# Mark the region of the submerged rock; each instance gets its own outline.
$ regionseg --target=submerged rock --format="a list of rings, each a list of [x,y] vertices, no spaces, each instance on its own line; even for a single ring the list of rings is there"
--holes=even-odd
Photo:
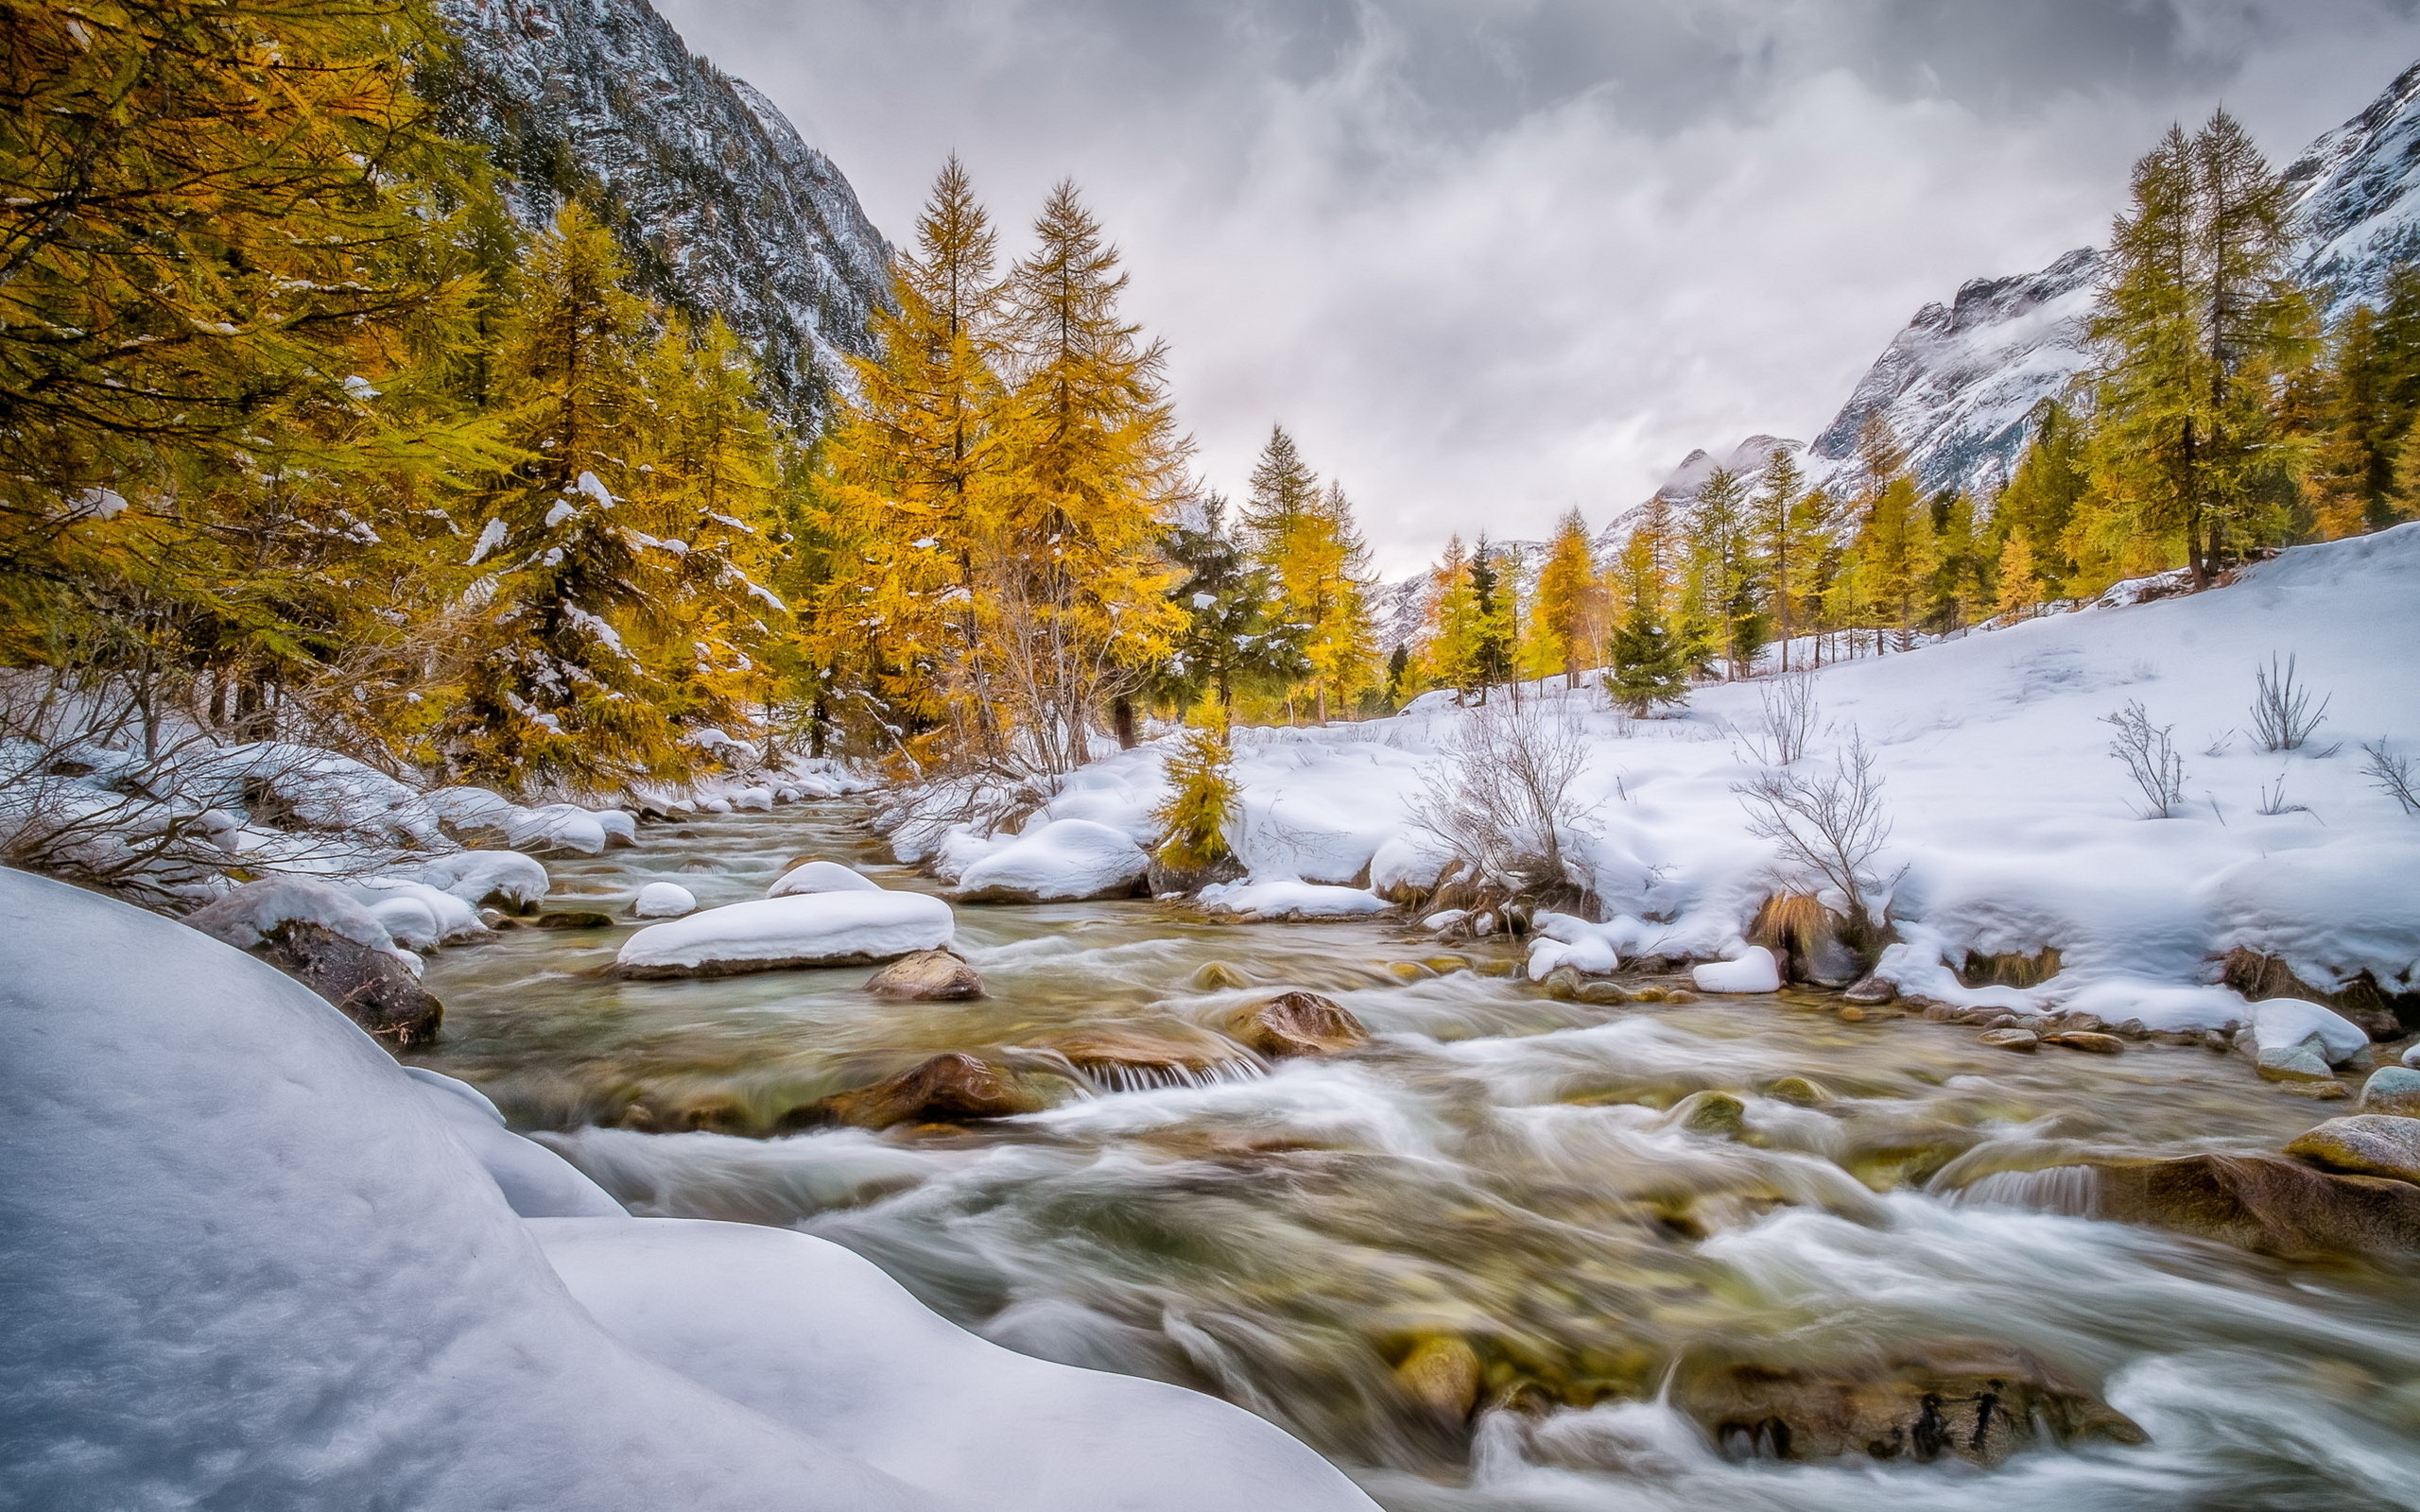
[[[1884,1005],[1892,1002],[1899,996],[1897,985],[1889,979],[1869,974],[1846,988],[1843,995],[1850,1003],[1864,1005]]]
[[[1045,1105],[1042,1098],[1022,1085],[1012,1074],[979,1057],[959,1051],[934,1057],[907,1071],[870,1086],[825,1099],[818,1108],[828,1121],[878,1130],[905,1123],[998,1118],[1037,1111]]]
[[[887,965],[873,974],[866,984],[866,990],[874,997],[893,1001],[959,1001],[983,998],[987,993],[979,976],[968,963],[944,949],[915,952]]]
[[[394,954],[371,948],[313,923],[294,919],[269,932],[253,953],[335,1005],[367,1032],[398,1047],[425,1044],[437,1039],[443,1007]]]
[[[2027,1351],[1990,1342],[1954,1340],[1883,1352],[1850,1361],[1806,1366],[1774,1366],[1738,1361],[1685,1366],[1675,1383],[1672,1400],[1729,1453],[1806,1461],[1859,1454],[1881,1460],[1930,1461],[1949,1456],[1992,1466],[2047,1435],[2056,1444],[2097,1437],[2135,1445],[2149,1441],[2139,1426]]]
[[[1800,1107],[1818,1107],[1837,1100],[1836,1095],[1820,1083],[1802,1075],[1788,1075],[1775,1080],[1764,1089],[1766,1096]]]
[[[1701,1091],[1685,1098],[1672,1108],[1671,1120],[1675,1125],[1692,1132],[1722,1137],[1736,1137],[1744,1127],[1745,1108],[1740,1099],[1731,1093],[1716,1091]]]
[[[2331,1174],[2296,1160],[2273,1156],[2199,1155],[2165,1160],[2099,1161],[2098,1211],[2104,1218],[2151,1224],[2290,1259],[2357,1253],[2394,1254],[2420,1251],[2420,1185],[2373,1177]]]
[[[1242,988],[1251,986],[1251,978],[1239,969],[1226,962],[1213,961],[1204,964],[1194,972],[1190,980],[1194,990],[1208,991]]]
[[[1227,1031],[1246,1046],[1270,1058],[1335,1054],[1368,1042],[1368,1031],[1348,1009],[1320,994],[1297,989],[1245,1007],[1230,1018]]]
[[[1211,1081],[1256,1075],[1260,1070],[1234,1043],[1199,1029],[1170,1025],[1155,1033],[1122,1027],[1076,1030],[1049,1037],[1042,1044],[1064,1057],[1082,1074],[1113,1091],[1139,1091],[1161,1087],[1199,1085]]]
[[[2328,1120],[2285,1146],[2285,1153],[2329,1171],[2420,1183],[2420,1118],[2366,1113]]]
[[[562,910],[540,915],[532,921],[535,927],[552,930],[589,930],[614,927],[615,921],[609,914],[592,910]]]
[[[1482,1364],[1475,1349],[1460,1337],[1445,1335],[1422,1339],[1394,1369],[1393,1377],[1407,1396],[1448,1426],[1458,1426],[1466,1420],[1478,1403],[1482,1379]]]

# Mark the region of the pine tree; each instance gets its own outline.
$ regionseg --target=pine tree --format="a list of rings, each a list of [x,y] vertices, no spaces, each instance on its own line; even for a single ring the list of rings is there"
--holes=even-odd
[[[2039,404],[2031,416],[2031,435],[2012,476],[1996,500],[1991,524],[1994,533],[2004,538],[2014,533],[2025,537],[2027,558],[2034,574],[2054,585],[2073,574],[2076,567],[2068,546],[2070,527],[2089,489],[2088,432],[2083,421],[2056,398]]]
[[[1726,468],[1717,468],[1700,486],[1687,518],[1694,591],[1691,607],[1705,627],[1711,651],[1723,659],[1726,679],[1750,674],[1767,633],[1760,599],[1764,568],[1751,528],[1749,494],[1743,482]]]
[[[1776,446],[1769,455],[1749,506],[1751,546],[1765,564],[1769,576],[1768,598],[1781,650],[1781,670],[1789,670],[1796,601],[1805,593],[1804,579],[1810,576],[1821,539],[1823,504],[1810,505],[1802,472],[1789,449]]]
[[[2025,617],[2041,602],[2041,587],[2035,573],[2029,537],[2023,531],[2010,531],[2002,541],[1998,558],[1996,610],[2002,619],[2014,620]]]
[[[1518,559],[1495,550],[1482,531],[1471,556],[1469,576],[1474,612],[1474,674],[1480,703],[1485,704],[1491,686],[1511,679],[1518,627],[1516,569]]]
[[[1314,694],[1317,721],[1325,724],[1331,705],[1347,706],[1369,682],[1375,664],[1375,633],[1368,616],[1369,551],[1355,521],[1352,507],[1340,485],[1333,482],[1309,511],[1297,552],[1289,560],[1294,579],[1288,592],[1308,626],[1304,648]]]
[[[1592,541],[1581,512],[1575,507],[1564,514],[1541,569],[1534,595],[1533,621],[1538,627],[1538,640],[1564,679],[1566,688],[1577,688],[1580,670],[1594,660],[1596,649],[1605,640],[1604,591],[1597,570]]]
[[[1433,572],[1434,590],[1432,595],[1434,621],[1427,644],[1428,674],[1433,682],[1457,689],[1458,700],[1481,687],[1485,673],[1487,627],[1485,608],[1476,588],[1473,560],[1458,533],[1450,539],[1444,555]]]
[[[1648,604],[1635,601],[1611,641],[1612,670],[1606,686],[1616,704],[1634,715],[1644,716],[1659,705],[1679,701],[1686,696],[1687,669],[1680,645]]]
[[[2300,361],[2308,305],[2286,276],[2290,197],[2237,122],[2221,110],[2191,139],[2176,128],[2135,167],[2130,208],[2113,229],[2110,268],[2090,330],[2100,352],[2095,473],[2100,490],[2135,533],[2169,538],[2199,586],[2226,554],[2283,533],[2283,511],[2274,506],[2294,463],[2270,403],[2272,385]]]
[[[1160,674],[1160,691],[1182,708],[1208,696],[1222,720],[1232,720],[1237,692],[1279,688],[1310,670],[1299,627],[1279,623],[1272,615],[1274,596],[1269,570],[1253,561],[1225,523],[1225,502],[1214,495],[1202,502],[1196,521],[1178,524],[1170,532],[1166,555],[1181,573],[1169,594],[1184,618]]]
[[[1917,628],[1919,605],[1939,565],[1931,509],[1919,497],[1912,480],[1903,474],[1892,479],[1870,503],[1858,540],[1861,574],[1873,623],[1895,626],[1899,650],[1912,649]]]

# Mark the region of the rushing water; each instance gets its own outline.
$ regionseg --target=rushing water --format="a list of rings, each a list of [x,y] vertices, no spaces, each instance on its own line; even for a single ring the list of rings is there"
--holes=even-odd
[[[1520,980],[1506,951],[1448,954],[1396,925],[1217,925],[1148,902],[960,909],[959,941],[993,993],[978,1003],[887,1005],[863,994],[864,969],[625,984],[604,972],[627,930],[510,932],[497,944],[441,954],[429,979],[447,1005],[445,1039],[420,1061],[472,1081],[639,1212],[790,1225],[865,1253],[935,1308],[1012,1349],[1215,1391],[1296,1432],[1395,1509],[2291,1509],[2420,1507],[2420,1270],[2286,1266],[2210,1244],[2086,1217],[2092,1195],[2064,1173],[2021,1174],[2079,1151],[2273,1150],[2315,1115],[2204,1049],[2141,1047],[2120,1057],[1995,1053],[1966,1029],[1909,1019],[1846,1023],[1813,997],[1597,1005],[1553,1001]],[[2152,1443],[2030,1450],[1989,1471],[1960,1462],[1789,1464],[1721,1452],[1659,1399],[1673,1362],[1708,1348],[1784,1362],[1840,1346],[1982,1338],[2026,1349],[2100,1393],[2150,1433]],[[840,858],[904,887],[846,804],[650,827],[636,849],[556,867],[557,906],[621,912],[641,884],[672,877],[709,905],[758,896],[793,857]],[[1042,1114],[960,1128],[796,1130],[802,1108],[951,1049],[1014,1064],[1065,1098]],[[1365,1051],[1268,1070],[1213,1032],[1237,1005],[1295,987],[1343,1002],[1377,1037]],[[1466,1431],[1408,1397],[1394,1367],[1422,1339],[1464,1339],[1485,1363],[1486,1404]],[[1188,1051],[1191,1074],[1109,1067],[1086,1053],[1117,1035]],[[1739,1096],[1747,1125],[1737,1139],[1687,1127],[1707,1089]],[[1832,1094],[1811,1108],[1768,1091],[1796,1075]]]

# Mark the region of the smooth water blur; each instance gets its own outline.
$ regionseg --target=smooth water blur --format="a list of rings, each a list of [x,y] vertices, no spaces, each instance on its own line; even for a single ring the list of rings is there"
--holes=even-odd
[[[2050,1166],[2083,1152],[2273,1149],[2323,1116],[2206,1050],[2140,1046],[2118,1057],[1992,1052],[1967,1029],[1910,1019],[1844,1023],[1816,996],[1597,1006],[1551,1000],[1519,979],[1503,947],[1450,954],[1396,925],[1218,925],[1149,902],[960,909],[959,942],[994,994],[975,1004],[883,1005],[863,994],[864,969],[628,984],[605,973],[627,930],[510,932],[499,944],[441,954],[428,978],[447,1005],[444,1040],[415,1060],[473,1081],[639,1212],[790,1225],[850,1246],[964,1325],[1026,1352],[1212,1389],[1300,1434],[1396,1508],[2420,1508],[2420,1272],[2287,1266],[2158,1231],[2088,1220],[2090,1191]],[[1962,1338],[2015,1344],[2092,1385],[2152,1434],[2150,1446],[2027,1451],[2002,1466],[1734,1463],[1657,1399],[1673,1361],[1703,1346],[1776,1351]],[[640,885],[669,877],[711,905],[756,897],[798,856],[847,860],[892,887],[929,885],[880,857],[845,804],[650,827],[637,849],[556,866],[556,906],[622,912]],[[971,1050],[1019,1067],[1064,1095],[1049,1112],[965,1128],[778,1132],[820,1100],[946,1050]],[[1377,1037],[1354,1055],[1265,1067],[1216,1034],[1236,1007],[1290,987],[1339,999]],[[1471,1432],[1444,1427],[1408,1397],[1392,1368],[1417,1342],[1447,1334],[1470,1342],[1486,1366],[1489,1406]],[[1148,1091],[1084,1057],[1115,1038],[1169,1047],[1215,1073]],[[1709,1090],[1737,1095],[1746,1109],[1738,1138],[1690,1129]],[[1804,1107],[1767,1091],[1787,1076],[1815,1081],[1830,1099]]]

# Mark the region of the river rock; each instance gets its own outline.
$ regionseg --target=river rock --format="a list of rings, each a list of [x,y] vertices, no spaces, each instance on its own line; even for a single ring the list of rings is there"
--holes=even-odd
[[[1674,1125],[1697,1133],[1728,1138],[1737,1136],[1744,1127],[1745,1108],[1740,1099],[1731,1093],[1708,1090],[1693,1093],[1674,1106],[1670,1117]]]
[[[1232,855],[1224,856],[1207,866],[1188,868],[1171,866],[1154,853],[1149,858],[1145,877],[1147,887],[1155,896],[1199,893],[1204,887],[1242,880],[1248,873],[1242,863]]]
[[[801,896],[825,892],[866,892],[882,890],[875,882],[852,868],[835,862],[808,858],[797,861],[769,888],[767,897]]]
[[[1228,1032],[1250,1048],[1270,1058],[1335,1054],[1367,1042],[1368,1031],[1348,1009],[1320,994],[1296,989],[1240,1009],[1229,1020]]]
[[[2284,1083],[2318,1083],[2334,1084],[2334,1074],[2315,1036],[2292,1046],[2261,1047],[2256,1051],[2256,1065],[2258,1074],[2263,1079]]]
[[[2058,1444],[2097,1437],[2138,1445],[2148,1437],[2133,1421],[2025,1350],[1985,1341],[1950,1340],[1818,1365],[1780,1366],[1741,1362],[1701,1362],[1683,1366],[1672,1391],[1674,1405],[1696,1420],[1724,1452],[1808,1461],[1861,1454],[1875,1459],[1929,1461],[1951,1456],[1989,1466],[2035,1442],[2043,1429]]]
[[[2161,1160],[2099,1161],[2098,1212],[2104,1218],[2156,1225],[2290,1260],[2354,1253],[2395,1254],[2420,1251],[2420,1186],[2381,1177],[2333,1174],[2286,1157],[2205,1155]]]
[[[1777,1079],[1763,1089],[1767,1096],[1800,1107],[1819,1107],[1836,1100],[1836,1095],[1820,1083],[1802,1075],[1789,1075]]]
[[[532,921],[535,927],[552,930],[588,930],[613,927],[615,921],[609,914],[592,910],[560,910],[540,915]]]
[[[1204,964],[1194,972],[1190,980],[1195,990],[1205,992],[1241,988],[1251,986],[1251,978],[1239,969],[1226,962],[1213,961]]]
[[[954,916],[947,902],[925,894],[879,890],[821,892],[757,900],[713,908],[643,928],[624,942],[615,961],[620,975],[635,978],[710,976],[778,969],[872,964],[946,945],[954,933]]]
[[[633,918],[657,919],[681,917],[695,911],[698,905],[695,895],[688,889],[676,883],[659,881],[648,884],[639,890],[632,903]]]
[[[1899,994],[1897,985],[1889,979],[1870,974],[1848,987],[1842,994],[1850,1003],[1864,1005],[1883,1005],[1893,1002]]]
[[[2013,1027],[1987,1030],[1979,1037],[1980,1042],[1986,1046],[2006,1051],[2030,1052],[2036,1050],[2042,1039],[2032,1031]]]
[[[1393,1376],[1407,1396],[1449,1427],[1465,1422],[1478,1402],[1482,1380],[1482,1365],[1475,1349],[1461,1338],[1449,1335],[1424,1338],[1393,1370]]]
[[[2298,999],[2325,1005],[2377,1040],[2394,1040],[2420,1024],[2420,993],[2387,994],[2367,969],[2334,989],[2320,988],[2299,978],[2283,958],[2238,947],[2228,953],[2221,963],[2221,983],[2249,1000]]]
[[[1114,1091],[1137,1091],[1160,1087],[1200,1085],[1210,1080],[1257,1074],[1258,1069],[1231,1042],[1192,1026],[1163,1025],[1157,1033],[1123,1027],[1074,1030],[1045,1039],[1044,1047],[1057,1051],[1087,1077]]]
[[[2405,1117],[2420,1117],[2420,1072],[2401,1065],[2380,1067],[2371,1074],[2361,1090],[2359,1110],[2363,1113],[2388,1114]]]
[[[398,1047],[424,1044],[436,1040],[443,1015],[441,1002],[424,988],[404,961],[391,953],[376,950],[308,921],[291,920],[267,935],[253,953],[335,1005],[367,1032]]]
[[[2066,1030],[2044,1037],[2040,1042],[2097,1055],[2119,1055],[2125,1050],[2124,1040],[2113,1035],[2091,1030]]]
[[[1540,986],[1549,998],[1564,1002],[1576,1001],[1584,981],[1577,969],[1568,965],[1553,968],[1540,982]]]
[[[818,1108],[828,1121],[877,1130],[910,1122],[949,1122],[1013,1116],[1039,1110],[1045,1104],[1010,1073],[979,1057],[959,1051],[934,1057],[905,1072],[870,1086],[825,1099]]]
[[[987,995],[981,978],[968,963],[948,951],[939,949],[915,952],[878,970],[866,983],[866,990],[874,997],[893,1001],[955,1001],[979,999]]]
[[[2332,1119],[2305,1133],[2285,1147],[2285,1153],[2329,1171],[2420,1183],[2420,1118],[2367,1113]]]

